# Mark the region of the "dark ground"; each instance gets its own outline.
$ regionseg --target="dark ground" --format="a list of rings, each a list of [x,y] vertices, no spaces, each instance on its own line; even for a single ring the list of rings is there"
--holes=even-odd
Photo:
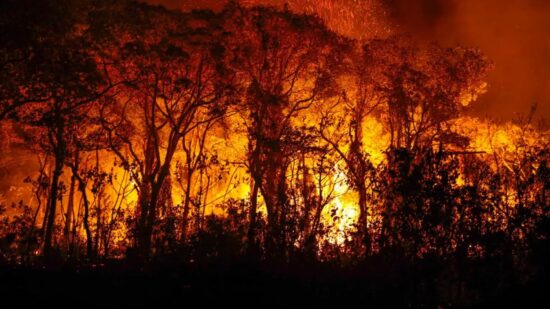
[[[133,267],[124,261],[115,261],[102,266],[88,267],[26,268],[3,265],[0,271],[0,297],[2,304],[14,304],[3,308],[32,307],[77,307],[85,306],[129,308],[140,307],[161,308],[206,306],[210,305],[269,306],[289,307],[298,305],[323,307],[347,305],[366,308],[547,308],[550,303],[550,284],[542,277],[524,284],[502,284],[501,275],[481,270],[478,278],[470,273],[470,290],[474,279],[475,293],[467,292],[454,305],[444,302],[441,279],[418,279],[406,266],[392,271],[367,269],[359,266],[348,269],[336,268],[329,265],[315,265],[307,264],[277,267],[246,263],[215,263],[207,265],[172,265],[165,263],[158,263],[145,268]]]

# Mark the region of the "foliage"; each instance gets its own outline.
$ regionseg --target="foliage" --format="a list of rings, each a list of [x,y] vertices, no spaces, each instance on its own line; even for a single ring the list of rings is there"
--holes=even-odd
[[[357,42],[330,31],[320,18],[267,7],[246,8],[232,2],[219,12],[203,11],[181,12],[129,1],[78,1],[60,0],[41,3],[41,12],[10,1],[0,4],[1,52],[0,120],[8,122],[27,148],[38,154],[40,171],[24,181],[32,189],[32,201],[0,207],[0,251],[2,260],[23,263],[62,261],[93,263],[116,258],[145,263],[154,259],[173,258],[192,264],[245,260],[279,263],[306,262],[336,263],[342,267],[364,265],[412,265],[412,274],[422,273],[432,265],[437,275],[450,277],[449,285],[463,291],[465,267],[474,263],[496,261],[514,276],[530,266],[545,269],[540,257],[547,256],[548,227],[549,149],[547,131],[533,129],[530,119],[514,126],[504,148],[475,149],[479,135],[467,135],[461,112],[486,90],[485,78],[492,65],[477,49],[461,47],[422,46],[403,36]],[[376,155],[368,137],[376,123],[389,138]],[[32,22],[24,25],[12,16],[31,18]],[[41,22],[40,13],[56,22]]]

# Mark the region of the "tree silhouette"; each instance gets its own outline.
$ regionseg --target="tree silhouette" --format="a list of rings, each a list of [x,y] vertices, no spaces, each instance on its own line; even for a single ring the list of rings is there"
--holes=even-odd
[[[103,111],[104,127],[109,133],[113,151],[126,169],[130,170],[140,197],[136,230],[136,245],[142,258],[148,258],[151,244],[151,238],[157,218],[159,207],[172,207],[172,205],[159,205],[161,190],[171,191],[166,180],[170,175],[171,165],[179,144],[187,135],[198,127],[223,116],[226,109],[226,100],[232,91],[230,71],[223,68],[224,50],[220,44],[215,19],[211,16],[172,14],[165,10],[132,5],[120,8],[121,20],[132,20],[126,24],[116,23],[118,34],[113,44],[117,50],[113,57],[115,75],[121,80],[126,81],[125,85],[113,99],[111,106]],[[143,23],[134,24],[137,18]],[[108,23],[99,27],[110,27]]]
[[[60,280],[73,283],[72,270],[85,280],[98,274],[116,277],[116,293],[130,289],[133,300],[139,280],[133,274],[144,273],[150,282],[161,282],[156,289],[184,293],[227,291],[241,296],[242,288],[254,285],[247,297],[285,294],[288,289],[309,299],[333,297],[325,291],[350,291],[371,304],[417,306],[483,306],[512,291],[527,295],[548,282],[549,197],[548,128],[534,125],[535,110],[509,124],[466,116],[469,106],[488,88],[485,81],[492,65],[478,49],[420,43],[401,35],[373,38],[363,33],[359,42],[329,30],[321,18],[277,8],[242,6],[232,1],[220,11],[200,10],[185,12],[133,1],[48,0],[40,2],[7,0],[0,3],[0,158],[1,190],[0,209],[0,278],[29,268],[42,274],[63,265]],[[89,296],[88,285],[73,284]],[[310,11],[313,1],[297,1],[309,5],[299,11]],[[324,1],[323,10],[332,11],[331,1]],[[50,294],[50,286],[38,290]],[[350,13],[335,11],[335,17]]]
[[[269,224],[268,251],[272,254],[280,254],[284,257],[284,251],[287,246],[284,228],[290,212],[286,176],[289,163],[288,156],[295,151],[297,142],[293,140],[294,132],[292,122],[297,113],[311,107],[312,103],[330,94],[332,79],[330,72],[335,69],[339,55],[338,48],[342,46],[343,41],[324,27],[319,19],[310,17],[295,15],[288,11],[281,12],[266,8],[259,8],[248,10],[235,5],[225,8],[225,20],[231,22],[226,26],[238,36],[234,39],[235,60],[233,64],[241,77],[246,83],[246,93],[245,104],[250,117],[249,132],[249,166],[252,177],[266,204]]]

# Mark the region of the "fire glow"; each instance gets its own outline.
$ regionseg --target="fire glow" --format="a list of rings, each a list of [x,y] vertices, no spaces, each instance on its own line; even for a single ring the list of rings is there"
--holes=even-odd
[[[5,156],[22,156],[34,163],[12,168],[28,175],[24,184],[15,180],[0,198],[0,205],[22,202],[5,212],[6,222],[30,221],[24,235],[38,235],[31,251],[46,255],[55,247],[65,254],[122,258],[135,249],[143,260],[154,254],[175,251],[180,244],[189,244],[217,228],[243,242],[241,251],[256,249],[260,256],[280,255],[283,260],[300,250],[312,252],[321,259],[329,259],[335,251],[364,256],[401,244],[416,255],[442,251],[424,228],[424,217],[435,210],[421,210],[441,202],[441,210],[465,197],[457,192],[479,189],[497,205],[480,215],[486,231],[507,228],[515,211],[529,203],[538,216],[545,210],[536,208],[547,199],[539,178],[545,164],[548,130],[535,127],[531,115],[518,122],[499,124],[465,115],[465,111],[491,88],[486,81],[493,64],[477,49],[420,44],[389,27],[383,8],[375,1],[303,1],[276,2],[277,8],[256,7],[256,1],[233,2],[217,12],[181,12],[140,4],[88,4],[74,25],[61,24],[67,43],[54,36],[35,43],[45,47],[44,54],[53,58],[54,67],[27,67],[16,60],[5,65],[15,84],[2,88],[3,149]],[[456,204],[429,232],[445,236],[444,224],[460,226],[459,220],[475,220],[473,213],[462,213]],[[416,196],[407,186],[443,191],[442,196]],[[397,232],[406,222],[417,233],[412,241]],[[15,46],[14,57],[34,48]],[[454,244],[464,238],[458,231],[447,241]],[[511,231],[510,238],[521,237],[529,231]],[[495,178],[479,180],[481,169]],[[414,206],[420,213],[407,218]],[[68,76],[62,70],[75,71]],[[483,249],[468,254],[482,254]]]

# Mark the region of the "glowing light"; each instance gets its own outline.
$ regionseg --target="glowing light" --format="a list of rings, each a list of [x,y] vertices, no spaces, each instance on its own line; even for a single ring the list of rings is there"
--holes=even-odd
[[[342,245],[351,238],[350,232],[354,232],[358,217],[358,208],[348,194],[351,193],[347,184],[347,178],[344,171],[336,164],[334,168],[333,180],[334,184],[335,198],[324,216],[324,221],[332,227],[326,237],[329,243],[338,245]]]

